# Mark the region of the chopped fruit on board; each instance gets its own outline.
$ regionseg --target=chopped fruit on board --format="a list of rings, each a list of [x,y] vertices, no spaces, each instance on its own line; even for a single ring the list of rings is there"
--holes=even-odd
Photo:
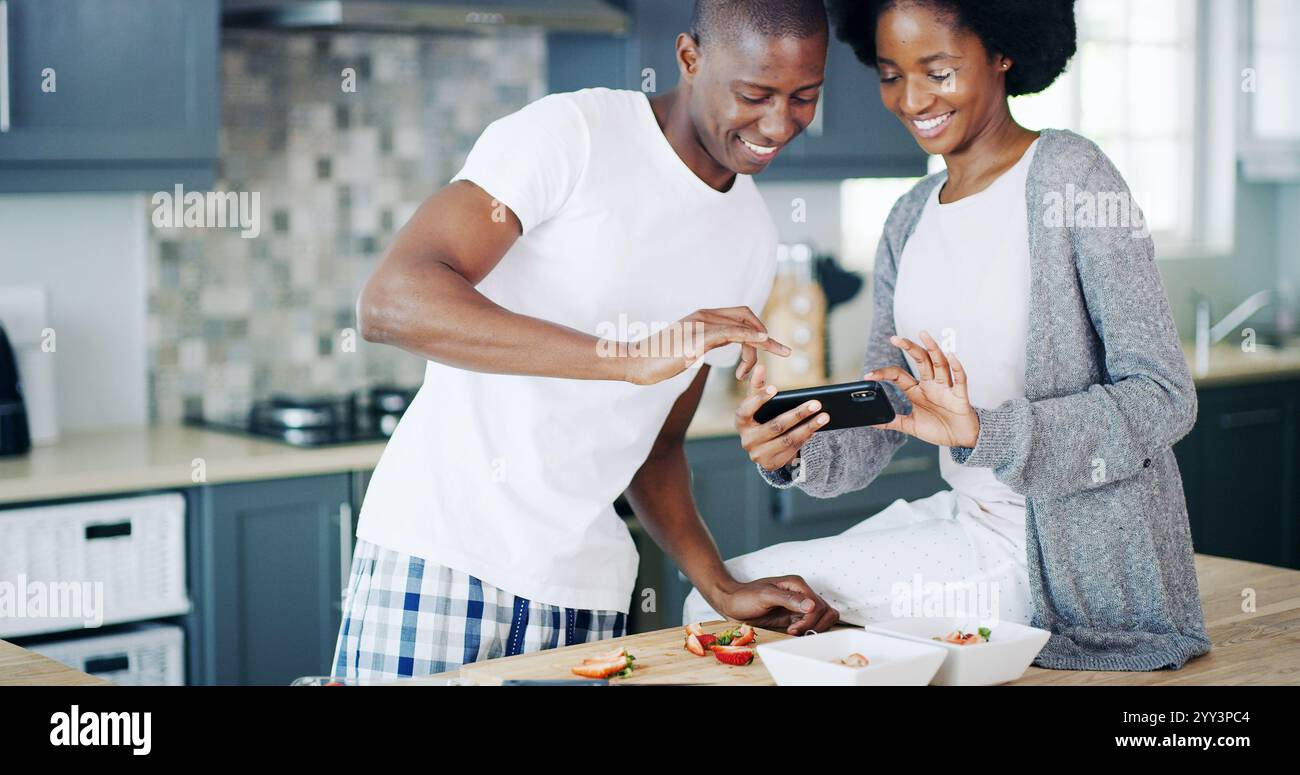
[[[752,627],[748,625],[743,625],[736,631],[736,635],[731,641],[730,646],[744,646],[756,641],[756,635]]]
[[[635,657],[627,653],[625,649],[621,648],[592,658],[585,659],[582,664],[571,669],[574,674],[584,677],[602,679],[618,676],[626,676],[632,674]]]
[[[693,623],[686,626],[685,630],[686,634],[685,649],[698,656],[705,656],[707,651],[720,646],[746,646],[757,642],[757,632],[749,625],[743,624],[737,627],[728,629],[717,635],[706,633],[699,623]]]
[[[843,658],[838,662],[846,666],[858,668],[868,666],[869,660],[864,656],[858,653],[853,653]]]
[[[687,635],[685,643],[685,649],[698,656],[705,656],[706,651],[704,646],[700,641],[697,635],[692,633]]]
[[[755,653],[754,649],[744,646],[730,646],[716,645],[711,649],[717,660],[726,664],[736,666],[748,665],[753,661]]]
[[[975,645],[984,643],[990,641],[991,631],[988,627],[982,627],[976,632],[964,632],[960,629],[954,630],[942,637],[936,636],[932,637],[933,640],[959,645]]]

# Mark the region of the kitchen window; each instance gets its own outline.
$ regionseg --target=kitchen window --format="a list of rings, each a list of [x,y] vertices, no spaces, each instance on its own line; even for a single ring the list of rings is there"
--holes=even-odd
[[[1096,142],[1120,169],[1145,215],[1161,258],[1226,252],[1230,248],[1234,195],[1231,84],[1210,74],[1234,71],[1234,3],[1224,0],[1079,0],[1076,6],[1078,49],[1067,71],[1045,92],[1011,99],[1012,113],[1021,124],[1033,128],[1069,128]],[[841,192],[843,211],[854,215],[843,219],[843,251],[845,263],[856,269],[871,269],[884,218],[893,202],[915,179],[845,180]],[[931,173],[943,167],[941,157],[931,157]]]

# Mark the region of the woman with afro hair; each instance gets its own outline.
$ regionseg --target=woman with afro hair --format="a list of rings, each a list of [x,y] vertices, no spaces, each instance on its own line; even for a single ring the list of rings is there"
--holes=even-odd
[[[842,0],[828,3],[836,32],[880,78],[880,98],[927,153],[943,155],[947,170],[925,178],[896,203],[885,225],[874,268],[874,311],[863,378],[882,382],[898,413],[888,425],[817,432],[828,418],[813,401],[762,425],[752,415],[775,391],[758,367],[736,416],[741,442],[769,484],[825,498],[869,486],[909,435],[939,446],[940,473],[951,488],[914,502],[900,500],[837,537],[776,545],[727,563],[737,579],[763,576],[769,570],[800,573],[854,624],[918,615],[953,617],[964,630],[1016,620],[1052,633],[1034,663],[1047,668],[1099,670],[1176,669],[1208,649],[1180,473],[1171,447],[1195,424],[1197,400],[1141,213],[1117,169],[1094,143],[1070,131],[1022,128],[1008,109],[1008,97],[1044,90],[1060,75],[1077,48],[1073,0]],[[686,618],[698,621],[711,613],[695,594],[687,602]]]

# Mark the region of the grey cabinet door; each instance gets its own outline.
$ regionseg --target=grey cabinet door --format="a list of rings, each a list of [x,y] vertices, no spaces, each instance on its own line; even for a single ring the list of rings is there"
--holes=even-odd
[[[1208,389],[1201,393],[1197,427],[1198,444],[1192,448],[1200,459],[1190,473],[1200,480],[1186,490],[1194,495],[1189,503],[1195,551],[1209,554],[1279,566],[1300,567],[1300,554],[1297,550],[1297,444],[1300,434],[1297,428],[1300,392],[1294,382]]]
[[[219,23],[218,0],[7,0],[8,36],[1,42],[8,50],[9,129],[0,133],[0,170],[5,171],[3,189],[44,188],[43,177],[55,188],[61,179],[73,188],[113,188],[97,180],[103,169],[175,171],[123,187],[170,188],[196,166],[210,168],[217,155]]]
[[[192,589],[195,605],[191,681],[197,683],[228,685],[286,685],[298,676],[328,674],[340,620],[341,591],[346,572],[341,533],[350,526],[351,485],[348,473],[204,487],[195,491],[191,539]]]

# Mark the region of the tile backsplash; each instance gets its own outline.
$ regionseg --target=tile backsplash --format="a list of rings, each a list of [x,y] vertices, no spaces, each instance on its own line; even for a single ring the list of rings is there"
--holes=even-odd
[[[363,282],[390,240],[424,199],[454,175],[485,125],[544,95],[545,43],[540,33],[512,33],[489,37],[227,32],[223,40],[221,154],[215,191],[257,193],[260,201],[260,234],[244,239],[237,228],[148,228],[148,346],[150,415],[154,421],[174,421],[191,415],[219,421],[244,414],[252,401],[276,393],[339,393],[380,384],[418,385],[425,362],[394,348],[372,345],[355,337],[355,302]],[[347,74],[354,74],[355,91],[345,89]]]

